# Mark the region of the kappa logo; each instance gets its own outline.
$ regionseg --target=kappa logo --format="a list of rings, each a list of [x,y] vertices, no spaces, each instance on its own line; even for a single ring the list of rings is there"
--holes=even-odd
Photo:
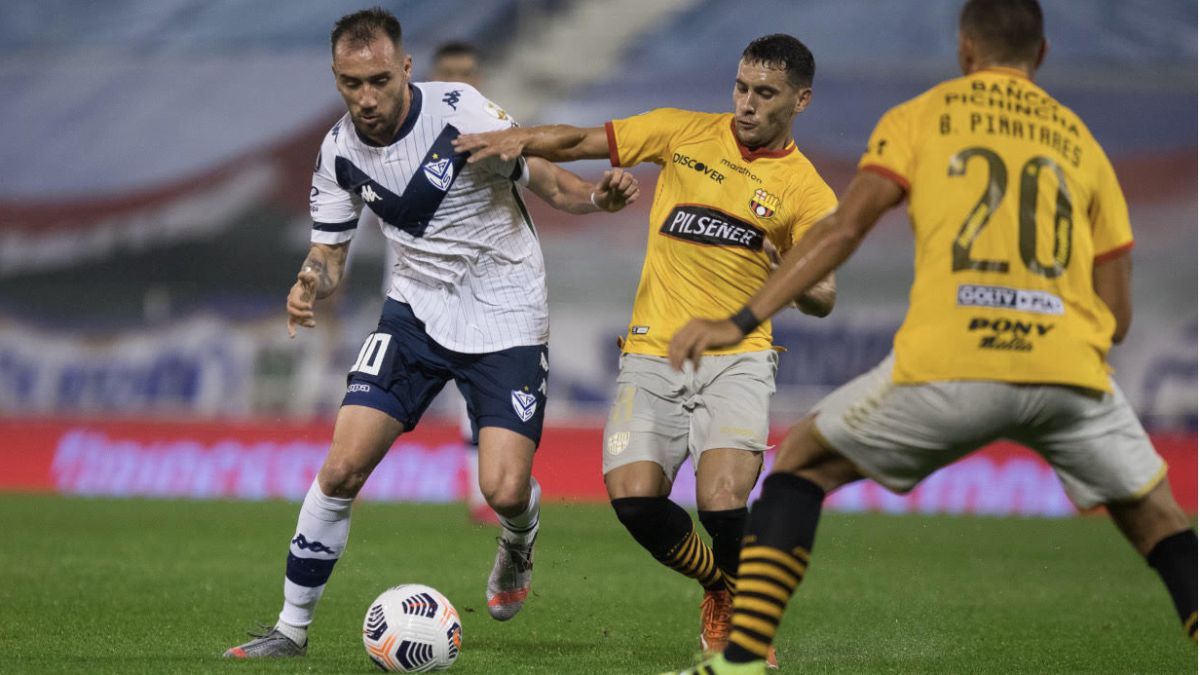
[[[441,158],[436,152],[430,161],[424,164],[422,168],[425,176],[432,185],[444,192],[449,188],[453,180],[453,166],[450,158]]]
[[[312,553],[336,554],[335,550],[318,541],[309,542],[303,534],[298,533],[291,543],[296,546],[299,550],[306,550],[314,552]]]
[[[780,199],[776,196],[761,188],[756,190],[753,197],[750,201],[750,207],[754,214],[760,218],[769,218],[774,215],[780,204]]]
[[[543,371],[548,372],[549,368],[548,360],[546,355],[544,352],[540,354],[540,366]]]
[[[362,187],[360,191],[360,196],[365,203],[372,203],[381,199],[381,198],[373,189],[371,185],[367,184]]]
[[[457,110],[457,103],[459,102],[461,95],[461,90],[452,90],[447,93],[442,100],[445,103],[455,110]]]
[[[530,421],[536,412],[537,406],[537,401],[536,396],[528,393],[517,390],[511,391],[513,408],[519,418],[524,422]]]

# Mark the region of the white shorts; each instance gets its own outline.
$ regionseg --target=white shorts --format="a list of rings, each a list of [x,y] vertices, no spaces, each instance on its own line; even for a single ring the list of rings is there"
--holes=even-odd
[[[934,471],[995,440],[1008,439],[1032,448],[1050,462],[1072,501],[1081,509],[1141,498],[1165,476],[1166,465],[1153,446],[1132,409],[1114,382],[1110,394],[1067,386],[1026,384],[971,380],[899,385],[892,382],[894,356],[889,355],[880,365],[830,394],[816,406],[816,429],[826,445],[854,463],[861,472],[894,492],[905,493]]]
[[[765,450],[769,427],[769,404],[774,391],[778,354],[770,350],[704,357],[695,371],[689,365],[683,372],[675,371],[664,357],[625,353],[621,359],[617,393],[604,431],[603,470],[605,474],[618,467],[637,461],[652,461],[659,464],[669,479],[673,480],[684,460],[691,455],[693,467],[698,467],[700,455],[708,449],[729,448],[761,452]]]

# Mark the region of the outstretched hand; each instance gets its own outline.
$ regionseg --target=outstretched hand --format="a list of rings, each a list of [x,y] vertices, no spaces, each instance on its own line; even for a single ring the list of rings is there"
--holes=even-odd
[[[467,163],[475,163],[491,157],[498,157],[503,161],[515,160],[521,156],[527,142],[524,131],[521,127],[483,133],[463,134],[453,140],[452,144],[456,152],[463,153],[471,153]]]
[[[288,327],[289,337],[295,338],[297,325],[311,328],[316,326],[314,306],[318,273],[312,266],[306,264],[297,275],[297,280],[291,288],[287,297]]]
[[[632,174],[622,169],[617,168],[605,171],[601,179],[595,184],[592,196],[593,203],[603,211],[612,212],[618,211],[637,200],[640,194],[639,184]]]
[[[692,319],[672,337],[668,350],[668,358],[671,366],[678,371],[682,371],[684,363],[690,361],[698,367],[701,356],[708,350],[731,346],[740,342],[744,336],[741,330],[730,319]]]

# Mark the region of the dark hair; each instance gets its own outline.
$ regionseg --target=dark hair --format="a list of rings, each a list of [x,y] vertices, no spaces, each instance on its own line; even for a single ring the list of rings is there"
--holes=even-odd
[[[446,57],[463,56],[479,57],[479,50],[471,43],[464,41],[452,40],[440,44],[435,50],[433,54],[433,59],[436,60]]]
[[[812,53],[804,44],[794,37],[786,34],[771,34],[752,40],[742,53],[742,59],[751,63],[760,63],[773,68],[780,68],[786,71],[789,82],[792,86],[799,88],[811,86],[815,72],[815,62]]]
[[[381,32],[388,36],[399,51],[401,45],[402,33],[401,24],[395,16],[381,7],[374,7],[343,16],[336,22],[330,37],[331,49],[335,51],[338,43],[345,38],[353,45],[365,45],[371,43]]]
[[[962,33],[976,41],[987,56],[1001,63],[1019,63],[1034,61],[1044,38],[1043,15],[1038,0],[969,0],[963,8],[959,25]]]

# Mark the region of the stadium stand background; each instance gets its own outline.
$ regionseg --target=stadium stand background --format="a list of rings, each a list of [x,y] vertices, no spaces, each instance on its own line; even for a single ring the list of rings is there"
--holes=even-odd
[[[329,71],[328,31],[334,20],[363,3],[299,0],[286,5],[202,0],[51,1],[0,5],[0,381],[0,419],[22,447],[46,442],[61,450],[96,420],[199,424],[244,419],[261,431],[284,420],[319,438],[339,402],[344,372],[378,315],[381,273],[380,234],[365,231],[355,243],[348,287],[323,310],[332,320],[290,342],[284,330],[283,300],[308,243],[308,177],[320,138],[342,111]],[[410,0],[381,3],[400,16],[418,80],[426,74],[431,47],[448,38],[480,43],[488,60],[485,93],[525,123],[553,121],[590,125],[664,105],[726,111],[737,56],[752,37],[780,30],[798,35],[818,59],[814,103],[796,124],[796,141],[838,192],[845,186],[869,129],[884,109],[955,73],[953,29],[960,2],[947,0],[835,1],[609,0]],[[1195,467],[1197,317],[1196,4],[1182,1],[1045,0],[1051,55],[1038,81],[1083,117],[1112,157],[1129,199],[1135,230],[1136,322],[1127,342],[1112,354],[1117,377],[1149,427],[1181,442]],[[530,201],[545,249],[551,295],[553,372],[548,417],[554,425],[595,430],[605,411],[616,360],[615,337],[622,333],[641,266],[649,196],[617,217],[568,218]],[[777,324],[777,341],[789,349],[781,364],[775,418],[784,425],[825,393],[883,357],[905,308],[912,244],[901,211],[895,211],[839,277],[839,308],[825,321],[788,317]],[[575,166],[584,175],[599,175],[603,162]],[[453,415],[452,394],[433,413]],[[598,453],[590,439],[571,453]],[[656,171],[637,171],[649,188]]]

